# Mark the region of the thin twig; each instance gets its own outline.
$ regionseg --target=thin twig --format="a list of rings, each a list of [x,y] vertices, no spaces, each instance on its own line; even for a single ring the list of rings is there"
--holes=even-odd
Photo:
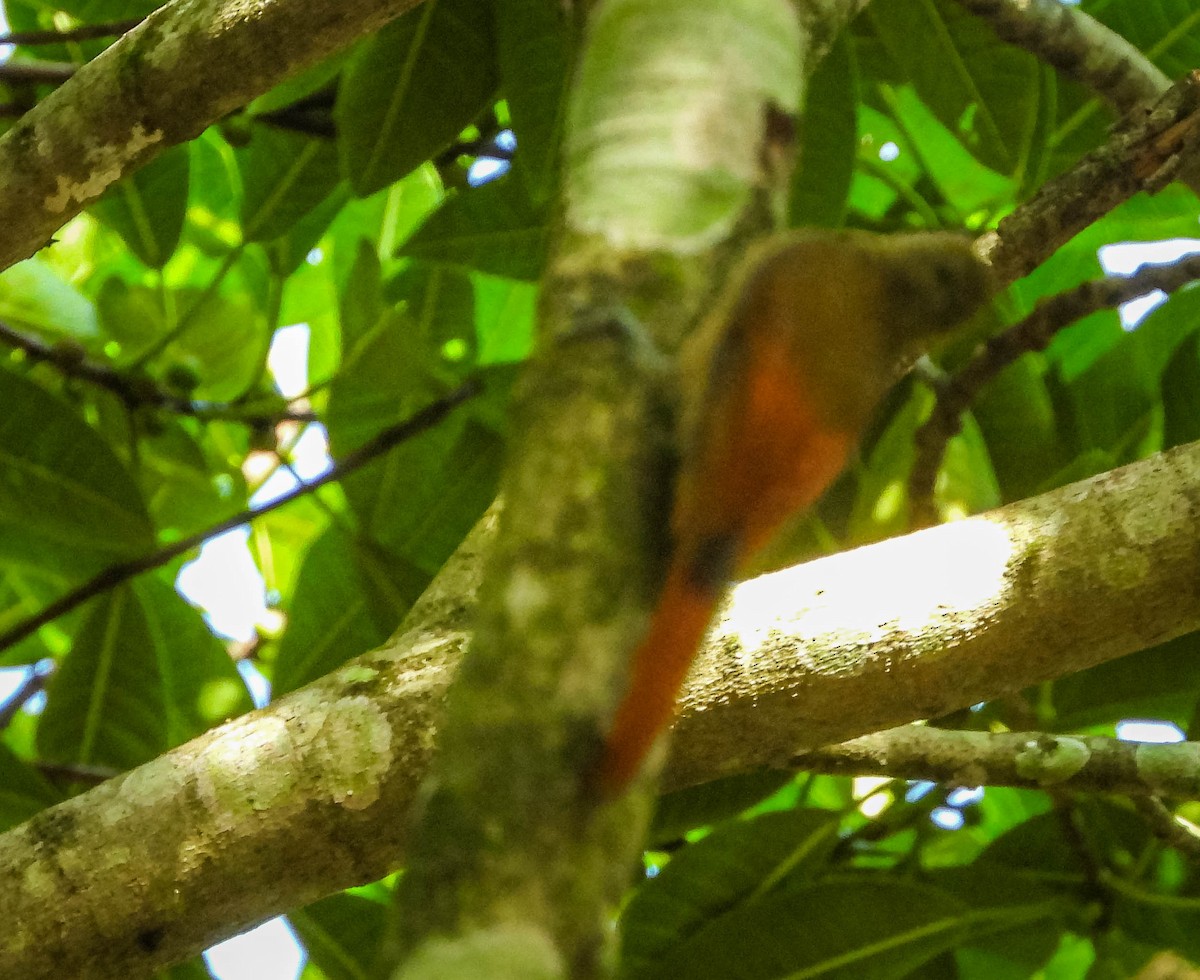
[[[1098,310],[1111,309],[1156,290],[1170,293],[1200,278],[1200,255],[1192,255],[1166,265],[1144,265],[1128,276],[1117,276],[1086,282],[1073,289],[1042,300],[1028,316],[1014,326],[985,342],[957,373],[935,385],[937,398],[931,415],[914,436],[916,456],[909,480],[909,495],[915,524],[933,523],[933,489],[947,443],[961,428],[962,416],[989,381],[1024,354],[1043,350],[1062,328]]]
[[[34,765],[43,775],[57,782],[73,782],[98,785],[120,774],[119,770],[111,767],[73,763],[62,763],[39,761]]]
[[[0,81],[15,83],[63,83],[74,75],[80,66],[70,62],[18,62],[10,61],[0,64]]]
[[[236,402],[224,403],[188,400],[164,391],[147,378],[128,374],[88,359],[78,347],[48,344],[22,333],[0,320],[0,341],[20,350],[33,360],[51,365],[64,375],[96,385],[114,393],[130,408],[150,407],[207,420],[231,421],[253,426],[274,424],[283,421],[308,422],[317,421],[317,416],[311,410],[286,407],[276,411],[256,412]]]
[[[1200,828],[1172,812],[1158,796],[1133,797],[1133,803],[1145,819],[1156,836],[1165,843],[1194,859],[1200,858]]]
[[[120,36],[138,25],[145,18],[133,18],[114,22],[95,24],[83,24],[63,31],[53,30],[14,32],[0,35],[0,45],[13,45],[28,46],[49,45],[70,42],[77,42],[102,38]]]
[[[344,478],[401,443],[436,425],[456,407],[482,391],[482,382],[476,378],[465,382],[449,394],[433,402],[406,419],[383,430],[362,446],[347,455],[327,472],[260,507],[243,510],[217,524],[152,553],[107,567],[92,578],[32,616],[0,634],[0,650],[4,650],[27,637],[40,628],[91,599],[145,572],[158,568],[215,536],[272,512],[302,496],[312,493],[324,485]]]

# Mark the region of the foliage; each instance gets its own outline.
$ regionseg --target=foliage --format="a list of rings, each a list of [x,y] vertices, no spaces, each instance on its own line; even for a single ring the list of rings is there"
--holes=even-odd
[[[0,322],[47,346],[54,363],[4,348],[0,374],[0,632],[114,563],[139,558],[250,505],[269,473],[284,474],[302,428],[323,425],[336,459],[475,373],[486,378],[486,394],[343,484],[255,521],[249,541],[278,621],[264,619],[253,662],[280,694],[383,642],[492,499],[502,455],[510,377],[530,351],[537,281],[546,261],[563,97],[573,55],[565,28],[533,0],[428,0],[374,37],[296,78],[122,182],[32,259],[0,276]],[[842,777],[748,777],[664,799],[646,873],[622,913],[625,977],[1101,977],[1126,975],[1163,947],[1200,961],[1200,879],[1119,799],[1052,799],[1044,793],[993,788],[965,803],[942,787],[884,784],[862,802],[862,786]],[[876,0],[822,64],[808,91],[805,157],[793,183],[793,222],[890,230],[939,227],[983,232],[1104,136],[1107,116],[1087,91],[995,37],[954,3]],[[130,769],[251,706],[242,678],[196,610],[171,588],[181,563],[173,562],[107,592],[0,653],[0,665],[57,664],[41,714],[18,713],[0,740],[0,825],[11,826],[83,786],[37,766],[41,763]],[[951,445],[938,490],[942,512],[978,512],[1200,437],[1197,294],[1184,290],[1128,331],[1114,312],[1094,314],[992,380]],[[1191,726],[1197,710],[1196,639],[1189,637],[1032,691],[1022,707],[1043,730],[1106,733],[1131,715]],[[912,437],[929,395],[913,386],[896,394],[855,470],[821,507],[821,539],[855,543],[903,530],[907,510],[894,499],[913,462]],[[1176,184],[1154,198],[1137,196],[1086,230],[1005,295],[998,315],[1012,320],[1039,298],[1100,275],[1100,246],[1193,235],[1200,209],[1194,193]],[[382,932],[383,887],[327,899],[295,914],[313,976],[362,976]],[[1085,1],[1172,74],[1199,60],[1200,28],[1189,5],[1162,0]],[[267,360],[274,336],[297,322],[309,328],[304,417],[290,421]],[[86,360],[187,405],[186,412],[124,397],[72,374]],[[489,184],[472,186],[468,169],[511,124],[519,146],[514,168]],[[146,13],[149,3],[94,2],[59,5],[87,23]],[[4,0],[14,30],[50,26],[42,4]],[[1016,726],[1014,705],[988,705],[949,724]],[[102,43],[21,49],[21,57],[85,58]],[[942,366],[953,370],[970,348],[942,351]],[[3,82],[9,101],[44,94]],[[1167,25],[1193,25],[1162,44]]]

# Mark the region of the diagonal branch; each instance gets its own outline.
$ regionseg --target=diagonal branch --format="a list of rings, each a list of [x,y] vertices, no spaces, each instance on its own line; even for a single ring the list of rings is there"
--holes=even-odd
[[[0,270],[34,253],[59,227],[102,194],[108,186],[170,147],[195,137],[209,125],[295,73],[382,26],[420,0],[258,0],[173,0],[118,40],[27,113],[0,138]]]
[[[1191,445],[968,521],[936,528],[764,577],[740,588],[692,674],[665,779],[670,789],[771,764],[789,766],[799,750],[936,715],[1132,652],[1200,627],[1200,547],[1193,489],[1200,462],[1200,445]],[[410,843],[407,813],[415,805],[441,722],[445,692],[469,639],[485,559],[495,538],[492,514],[469,537],[412,611],[397,640],[258,712],[239,718],[0,835],[0,921],[11,923],[4,967],[17,977],[128,978],[174,963],[265,918],[398,867]],[[987,538],[1014,546],[1006,563],[979,546]],[[113,852],[124,858],[97,864],[89,855]],[[972,607],[963,597],[973,584],[980,599]],[[86,882],[66,871],[86,867]]]

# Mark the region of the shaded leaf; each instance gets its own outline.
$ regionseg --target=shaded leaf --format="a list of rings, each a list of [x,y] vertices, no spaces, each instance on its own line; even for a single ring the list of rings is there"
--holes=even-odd
[[[719,826],[705,838],[679,851],[655,877],[643,883],[624,910],[621,921],[623,977],[660,975],[693,976],[687,971],[671,974],[662,968],[689,942],[750,902],[785,876],[807,873],[822,865],[837,836],[837,815],[821,810],[792,810],[765,814],[747,821],[735,821]]]
[[[834,228],[842,226],[858,148],[858,136],[856,124],[859,79],[853,48],[844,35],[835,43],[809,80],[803,117],[804,137],[799,160],[792,179],[790,201],[791,224]]]
[[[330,527],[310,547],[301,566],[292,601],[288,627],[281,639],[272,677],[273,692],[276,696],[296,689],[385,641],[427,584],[430,576],[379,553],[364,543],[354,541],[341,528]]]
[[[73,646],[50,683],[46,708],[38,729],[38,746],[43,756],[56,761],[111,766],[122,770],[135,767],[203,732],[216,723],[252,707],[245,687],[226,651],[205,626],[200,617],[171,588],[150,576],[97,597],[82,625]]]
[[[113,186],[89,208],[101,221],[119,233],[130,249],[142,262],[153,268],[161,268],[171,256],[177,247],[188,204],[189,188],[189,149],[186,144],[169,149]]]
[[[565,119],[568,89],[574,58],[574,42],[567,9],[553,0],[494,0],[499,74],[518,143],[522,164],[520,175],[531,201],[547,202],[557,185],[560,147]]]
[[[897,980],[928,960],[953,947],[968,934],[974,921],[971,911],[946,893],[932,887],[874,877],[869,880],[829,882],[789,889],[740,906],[714,920],[688,940],[668,950],[655,967],[630,975],[638,977],[740,980],[790,977],[797,974],[841,980]]]
[[[0,741],[0,831],[6,830],[28,819],[38,812],[63,800],[63,795],[32,766],[16,756],[4,743]]]
[[[514,167],[507,175],[478,187],[464,189],[447,198],[402,248],[402,254],[431,261],[463,266],[480,271],[516,279],[535,280],[541,277],[548,244],[548,216],[535,208],[525,195],[519,176],[513,176],[520,168]]]
[[[337,151],[332,142],[258,124],[253,128],[249,144],[235,152],[244,188],[240,215],[245,241],[270,241],[288,232],[332,193],[339,182]],[[325,225],[333,217],[331,212],[325,215]]]
[[[354,53],[343,76],[335,109],[342,170],[361,197],[394,182],[450,144],[493,101],[497,85],[490,5],[476,0],[427,0],[380,31]]]
[[[57,574],[65,569],[92,570],[114,559],[140,554],[154,547],[154,535],[138,487],[106,443],[66,405],[27,380],[9,372],[0,372],[0,517],[0,554],[7,560],[49,568]]]
[[[311,962],[315,963],[330,980],[360,980],[370,974],[375,951],[378,947],[387,924],[388,907],[376,901],[356,895],[343,893],[322,900],[289,915],[289,919],[305,947]]]

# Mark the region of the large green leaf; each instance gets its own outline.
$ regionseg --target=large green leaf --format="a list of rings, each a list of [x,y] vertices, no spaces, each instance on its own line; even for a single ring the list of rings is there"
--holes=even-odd
[[[554,0],[494,0],[499,71],[503,90],[512,119],[522,162],[521,176],[532,200],[542,203],[548,199],[558,184],[559,152],[565,118],[568,88],[574,56],[574,42],[568,9]]]
[[[945,126],[956,132],[978,159],[1004,175],[1019,173],[1026,167],[1031,141],[1038,130],[1038,103],[1041,93],[1038,65],[1031,54],[1000,41],[986,23],[948,0],[876,0],[866,14],[887,52]]]
[[[691,938],[668,950],[654,966],[627,976],[639,978],[688,978],[692,980],[764,980],[797,976],[835,980],[897,980],[963,940],[981,917],[945,892],[926,886],[874,876],[865,880],[845,880],[786,889],[740,905],[711,921]]]
[[[426,0],[372,37],[353,55],[342,79],[335,109],[342,169],[359,195],[366,196],[398,179],[447,146],[491,104],[497,88],[497,74],[492,43],[491,5],[477,0]]]
[[[44,757],[58,761],[132,768],[196,736],[214,724],[251,708],[247,691],[231,659],[200,618],[169,586],[149,576],[98,597],[49,687],[47,704],[38,729],[38,746]]]
[[[36,257],[14,265],[0,274],[0,320],[15,328],[28,328],[43,334],[84,343],[93,340],[97,333],[96,311],[91,303],[44,262]]]
[[[765,814],[754,819],[724,824],[700,841],[679,851],[656,877],[643,883],[622,914],[622,976],[632,977],[657,975],[662,964],[721,916],[734,913],[786,876],[804,872],[811,874],[821,867],[837,837],[837,815],[819,810],[792,810]],[[675,976],[692,976],[685,972]]]
[[[21,376],[0,370],[0,518],[0,553],[5,559],[58,572],[91,570],[109,561],[141,554],[154,547],[154,534],[138,487],[108,445],[65,404]]]
[[[181,373],[189,377],[194,384],[181,394],[201,400],[229,401],[245,392],[261,377],[271,336],[255,299],[238,290],[218,291],[177,290],[172,298],[179,315],[175,325],[170,327],[163,316],[160,296],[148,287],[131,286],[116,277],[106,281],[97,302],[104,331],[121,344],[126,358],[133,358],[156,346],[167,331],[174,331],[175,337],[154,361],[167,384]],[[177,327],[180,320],[185,323],[181,333]]]
[[[0,741],[0,832],[25,821],[39,811],[60,801],[63,797],[37,770],[19,758],[4,743]]]
[[[308,954],[310,963],[315,964],[329,980],[361,980],[371,974],[374,954],[384,934],[388,917],[388,907],[380,902],[354,894],[343,893],[322,900],[289,915],[289,920],[296,931]]]
[[[1110,726],[1126,718],[1152,718],[1186,724],[1200,698],[1200,634],[1191,633],[1167,642],[1054,681],[1053,700],[1058,731],[1068,731],[1100,725]]]
[[[381,644],[394,630],[401,618],[428,583],[429,575],[391,558],[366,543],[352,539],[339,527],[330,527],[312,545],[303,561],[292,600],[288,626],[281,640],[272,678],[274,696],[293,690],[333,670],[351,658]]]
[[[1064,463],[1058,437],[1056,416],[1043,373],[1043,363],[1040,356],[1030,355],[1021,358],[991,380],[973,406],[973,415],[985,437],[994,472],[1007,501],[1027,497]]]
[[[448,198],[404,245],[402,254],[431,261],[457,265],[500,276],[528,280],[540,279],[545,261],[549,234],[548,215],[534,206],[525,194],[517,166],[509,174],[479,187],[465,189]]]
[[[809,80],[803,119],[803,138],[800,156],[792,181],[790,207],[792,224],[837,228],[842,225],[858,147],[856,120],[859,79],[853,48],[844,36],[832,48]]]
[[[186,144],[169,149],[110,188],[90,209],[102,221],[119,233],[134,254],[149,267],[161,268],[174,252],[178,243],[188,203],[189,175],[189,149]]]
[[[339,182],[337,150],[331,142],[259,124],[253,128],[249,143],[236,152],[243,189],[240,217],[245,241],[270,241],[288,232],[332,193]],[[329,213],[314,239],[334,215]]]

